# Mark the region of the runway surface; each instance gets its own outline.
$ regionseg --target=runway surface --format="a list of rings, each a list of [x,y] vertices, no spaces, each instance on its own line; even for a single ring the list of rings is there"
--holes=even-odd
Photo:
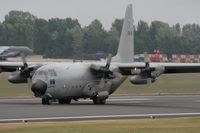
[[[107,105],[93,105],[92,100],[81,100],[77,102],[73,101],[71,105],[60,105],[56,103],[49,105],[42,105],[41,100],[36,98],[32,99],[0,99],[0,122],[10,122],[29,121],[33,121],[56,120],[68,120],[101,119],[128,118],[144,118],[151,117],[166,117],[189,116],[200,116],[200,95],[186,95],[182,96],[132,96],[114,97],[110,97],[107,101]]]

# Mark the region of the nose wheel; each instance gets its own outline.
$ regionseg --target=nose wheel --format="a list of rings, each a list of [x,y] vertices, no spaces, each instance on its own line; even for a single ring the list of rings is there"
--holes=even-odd
[[[42,104],[45,105],[49,105],[50,103],[49,99],[47,98],[42,98]]]

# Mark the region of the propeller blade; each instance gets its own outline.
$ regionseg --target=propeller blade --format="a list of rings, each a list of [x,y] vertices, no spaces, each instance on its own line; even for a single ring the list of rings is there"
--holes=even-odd
[[[24,53],[19,54],[21,55],[21,57],[24,67],[21,72],[22,74],[23,72],[23,74],[27,79],[28,86],[30,89],[32,84],[30,72],[28,66],[25,55],[24,54]]]
[[[106,68],[109,69],[112,58],[112,54],[108,54],[106,65]]]
[[[24,69],[28,67],[28,66],[24,53],[19,54],[21,55],[21,57],[24,67]]]
[[[102,77],[102,78],[106,79],[109,78],[113,78],[114,76],[113,77],[113,73],[110,69],[109,70],[112,57],[112,54],[109,54],[107,58],[106,65],[104,66],[98,66],[93,64],[89,67],[92,69],[100,72]]]
[[[145,62],[145,68],[149,68],[150,66],[149,62]]]
[[[149,57],[147,52],[144,52],[144,62],[149,62]]]

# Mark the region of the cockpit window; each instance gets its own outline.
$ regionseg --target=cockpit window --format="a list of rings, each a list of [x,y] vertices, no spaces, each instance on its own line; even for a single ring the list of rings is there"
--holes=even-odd
[[[57,76],[57,74],[55,70],[53,69],[48,69],[48,71],[40,70],[36,71],[35,75],[39,75],[48,76]]]
[[[49,69],[48,72],[49,76],[57,76],[56,71],[53,69]]]
[[[44,71],[40,70],[40,72],[39,70],[37,74],[40,75],[45,75],[46,76],[47,75],[47,71]]]

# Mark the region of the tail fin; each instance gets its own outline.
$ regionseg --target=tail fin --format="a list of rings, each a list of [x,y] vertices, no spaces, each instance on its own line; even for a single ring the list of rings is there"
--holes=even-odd
[[[133,21],[132,8],[132,4],[129,4],[126,9],[125,17],[124,19],[123,26],[120,38],[119,45],[117,53],[117,55],[112,58],[112,61],[115,62],[121,62],[128,63],[133,62],[134,55],[133,42],[133,33],[134,35],[133,26]]]

